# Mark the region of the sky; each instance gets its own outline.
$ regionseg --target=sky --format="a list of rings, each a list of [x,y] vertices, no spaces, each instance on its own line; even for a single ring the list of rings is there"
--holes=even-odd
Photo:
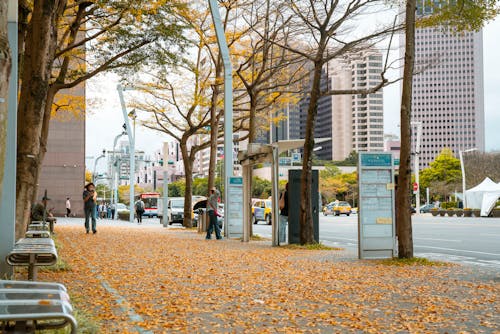
[[[103,149],[112,150],[114,138],[121,133],[124,121],[116,87],[120,78],[107,74],[89,80],[86,85],[87,103],[86,138],[86,163],[88,169],[93,169],[95,158],[102,154]],[[500,68],[498,64],[500,57],[500,17],[486,26],[483,31],[483,48],[485,125],[486,151],[500,151],[500,132],[497,128],[500,124]],[[384,132],[399,135],[400,84],[398,83],[384,88]],[[136,123],[136,150],[143,150],[148,154],[152,154],[161,148],[162,143],[169,140],[165,134],[144,128]],[[106,164],[105,159],[100,159],[96,169],[101,172],[105,170]],[[132,92],[125,91],[125,100],[132,100]],[[126,135],[122,139],[127,140]]]

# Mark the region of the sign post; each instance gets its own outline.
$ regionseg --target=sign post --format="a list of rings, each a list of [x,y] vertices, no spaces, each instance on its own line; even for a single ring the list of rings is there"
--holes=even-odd
[[[231,176],[229,179],[229,183],[228,196],[225,201],[226,205],[224,212],[225,220],[228,225],[227,229],[228,233],[227,238],[239,238],[243,237],[243,213],[244,209],[243,207],[244,203],[243,198],[243,178]]]
[[[394,171],[393,157],[391,153],[367,152],[360,152],[358,165],[359,185],[359,212],[358,217],[359,259],[391,258],[396,255],[395,216],[395,208],[394,204],[395,196]]]

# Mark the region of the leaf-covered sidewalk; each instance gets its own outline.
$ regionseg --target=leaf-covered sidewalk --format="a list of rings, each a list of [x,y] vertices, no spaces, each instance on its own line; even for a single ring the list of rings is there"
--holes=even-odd
[[[99,333],[168,333],[173,332],[196,333],[321,333],[355,332],[378,333],[434,332],[443,333],[500,333],[500,283],[481,279],[474,280],[468,269],[457,266],[387,266],[377,262],[345,260],[341,251],[314,251],[271,248],[269,242],[252,242],[247,244],[234,240],[206,240],[194,231],[164,229],[160,226],[128,227],[100,226],[96,235],[86,235],[83,227],[57,226],[57,238],[61,246],[58,254],[69,264],[70,270],[57,272],[45,271],[39,274],[40,279],[60,282],[66,285],[76,307],[93,315],[100,325]]]

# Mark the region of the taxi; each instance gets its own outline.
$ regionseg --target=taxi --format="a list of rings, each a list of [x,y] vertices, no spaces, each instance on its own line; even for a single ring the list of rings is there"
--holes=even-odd
[[[263,199],[255,199],[257,200],[252,200],[253,204],[252,205],[252,220],[253,224],[257,224],[260,221],[264,221],[269,225],[273,224],[272,223],[272,201],[268,199],[267,200]]]

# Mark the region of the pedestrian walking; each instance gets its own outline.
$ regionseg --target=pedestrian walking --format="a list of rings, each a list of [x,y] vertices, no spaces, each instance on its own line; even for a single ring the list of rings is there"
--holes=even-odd
[[[279,205],[280,210],[279,223],[279,242],[282,243],[286,242],[286,230],[288,222],[288,183],[286,183],[285,190],[285,191],[280,194]]]
[[[106,208],[104,202],[101,202],[100,206],[99,204],[99,217],[100,219],[104,219],[106,214]]]
[[[115,219],[116,206],[113,202],[110,206],[111,210],[111,219],[115,220],[113,219]]]
[[[106,203],[106,207],[107,213],[106,217],[107,219],[111,219],[111,205],[108,203]]]
[[[91,218],[92,224],[92,231],[94,234],[97,233],[96,226],[96,209],[97,193],[95,190],[95,185],[92,183],[88,183],[85,187],[83,194],[84,207],[85,219],[85,225],[86,233],[88,234],[90,230],[89,222]]]
[[[142,216],[145,210],[145,205],[143,201],[139,198],[136,202],[135,205],[135,209],[138,222],[140,225],[142,222]]]
[[[207,201],[207,210],[209,217],[209,226],[207,232],[206,239],[211,239],[211,234],[215,228],[216,239],[222,239],[221,232],[217,222],[217,217],[218,215],[217,208],[220,195],[219,191],[214,187],[210,191],[209,199],[208,197]]]
[[[71,206],[70,197],[67,197],[66,200],[66,217],[70,217],[71,211]]]

